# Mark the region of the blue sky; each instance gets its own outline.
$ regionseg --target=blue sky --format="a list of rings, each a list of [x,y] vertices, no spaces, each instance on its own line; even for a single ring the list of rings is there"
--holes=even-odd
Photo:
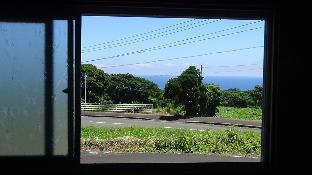
[[[200,68],[200,64],[204,66],[203,73],[204,76],[237,76],[262,77],[263,65],[264,25],[264,21],[254,20],[205,19],[183,18],[159,18],[137,17],[115,17],[83,16],[82,21],[82,64],[87,63],[93,64],[107,73],[130,73],[136,75],[178,75],[184,70],[192,65]],[[165,60],[163,61],[156,61],[154,60]],[[252,47],[251,49],[243,49]],[[223,53],[217,52],[227,51]],[[242,49],[234,52],[237,49]]]

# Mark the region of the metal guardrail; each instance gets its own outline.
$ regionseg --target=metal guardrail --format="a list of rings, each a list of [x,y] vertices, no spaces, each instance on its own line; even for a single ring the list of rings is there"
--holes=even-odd
[[[94,111],[113,112],[130,112],[134,113],[137,112],[152,113],[153,108],[153,104],[108,104],[90,103],[81,103],[81,110],[84,111]]]

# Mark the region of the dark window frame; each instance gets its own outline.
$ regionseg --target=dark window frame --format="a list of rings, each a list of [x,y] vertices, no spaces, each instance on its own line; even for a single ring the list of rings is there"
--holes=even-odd
[[[197,10],[191,11],[183,9],[159,9],[147,8],[149,9],[134,8],[124,9],[119,11],[126,11],[131,13],[116,14],[117,9],[111,8],[105,9],[99,9],[82,13],[83,16],[124,16],[147,17],[187,17],[212,18],[217,18],[259,20],[265,20],[265,40],[263,70],[263,78],[264,96],[262,126],[261,160],[261,162],[255,162],[251,163],[245,162],[222,162],[214,163],[210,162],[198,164],[194,163],[187,163],[183,165],[179,164],[153,164],[153,165],[141,163],[142,164],[133,164],[129,165],[116,163],[112,164],[81,164],[82,168],[87,170],[86,172],[95,170],[100,172],[103,170],[117,171],[116,170],[122,169],[124,173],[146,168],[154,171],[158,171],[162,172],[163,169],[179,169],[183,172],[193,172],[197,170],[201,171],[209,169],[217,172],[224,167],[226,172],[230,172],[236,170],[244,170],[245,173],[251,170],[264,170],[268,169],[271,163],[271,156],[272,144],[271,140],[272,114],[272,105],[273,75],[274,59],[272,54],[273,48],[273,21],[274,17],[270,11],[256,10],[252,11],[236,10],[223,10],[231,13],[224,15],[224,13],[217,10],[217,14],[214,10],[207,9],[197,12],[193,12]],[[157,13],[166,15],[156,16]],[[187,14],[184,16],[179,16],[179,14]],[[80,19],[80,25],[81,23],[81,17]]]
[[[26,167],[30,164],[37,163],[42,166],[42,169],[49,167],[48,171],[60,166],[64,167],[68,165],[67,170],[88,173],[92,172],[111,171],[118,171],[119,173],[154,172],[156,173],[179,170],[178,172],[193,173],[207,170],[218,173],[232,172],[265,171],[271,168],[273,162],[277,160],[277,155],[272,152],[276,149],[276,140],[274,143],[272,138],[276,138],[276,132],[277,119],[272,115],[278,113],[276,103],[277,99],[277,88],[278,49],[278,27],[279,25],[278,12],[274,4],[264,1],[258,1],[254,3],[247,3],[241,0],[237,2],[223,1],[211,1],[206,3],[196,2],[177,1],[171,0],[165,3],[155,2],[151,0],[147,1],[119,1],[114,2],[102,0],[103,1],[95,1],[91,0],[88,2],[76,0],[71,2],[63,3],[48,3],[46,4],[26,3],[24,7],[18,7],[14,4],[10,4],[0,7],[0,20],[15,19],[19,21],[33,19],[38,20],[51,18],[54,19],[61,19],[76,20],[75,29],[75,48],[80,48],[81,44],[81,16],[89,14],[119,16],[154,16],[156,15],[182,17],[197,17],[241,19],[265,19],[266,25],[265,55],[264,70],[264,102],[263,135],[262,150],[262,162],[253,163],[231,162],[218,163],[180,164],[116,164],[80,165],[80,88],[75,89],[75,121],[74,125],[75,133],[75,140],[73,157],[22,157],[10,160],[0,158],[1,163],[8,164],[17,164],[27,169],[36,171],[37,166]],[[75,87],[79,87],[80,81],[80,49],[75,49]],[[52,167],[48,166],[52,162]],[[9,10],[14,10],[14,13]]]

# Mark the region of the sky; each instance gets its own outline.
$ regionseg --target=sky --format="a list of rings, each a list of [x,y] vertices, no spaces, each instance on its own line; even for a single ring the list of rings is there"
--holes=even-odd
[[[101,16],[82,16],[82,64],[92,64],[103,70],[107,73],[130,73],[134,75],[168,75],[175,76],[181,74],[181,72],[190,66],[195,66],[200,69],[201,64],[203,67],[203,76],[233,76],[256,77],[263,77],[264,28],[265,22],[260,20],[206,19],[184,18],[162,18],[140,17],[123,17]]]

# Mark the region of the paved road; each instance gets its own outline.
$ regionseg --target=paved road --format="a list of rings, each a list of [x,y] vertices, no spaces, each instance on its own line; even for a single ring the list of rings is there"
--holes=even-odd
[[[209,124],[195,123],[188,123],[177,121],[156,120],[152,119],[153,120],[135,119],[124,118],[106,117],[98,117],[82,116],[81,118],[81,122],[82,126],[86,126],[93,125],[100,126],[121,127],[137,126],[146,127],[152,127],[173,128],[180,128],[192,130],[196,130],[203,131],[207,129],[219,130],[223,130],[228,128],[228,126],[213,125]],[[241,130],[251,130],[260,132],[261,130],[262,129],[254,128],[245,128],[235,127]]]
[[[257,157],[253,157],[231,156],[227,156],[213,155],[203,154],[183,153],[179,154],[169,153],[105,153],[93,151],[87,150],[89,151],[81,151],[81,163],[189,163],[212,162],[259,162],[261,158]]]
[[[150,120],[151,119],[165,121],[173,121],[197,123],[209,124],[218,125],[228,126],[229,125],[242,127],[253,128],[257,128],[261,129],[262,128],[262,124],[261,120],[249,120],[231,119],[227,118],[211,117],[177,117],[165,115],[152,114],[130,113],[117,113],[103,112],[85,111],[81,111],[82,115],[86,116],[101,117],[110,117],[119,118],[140,119]]]

